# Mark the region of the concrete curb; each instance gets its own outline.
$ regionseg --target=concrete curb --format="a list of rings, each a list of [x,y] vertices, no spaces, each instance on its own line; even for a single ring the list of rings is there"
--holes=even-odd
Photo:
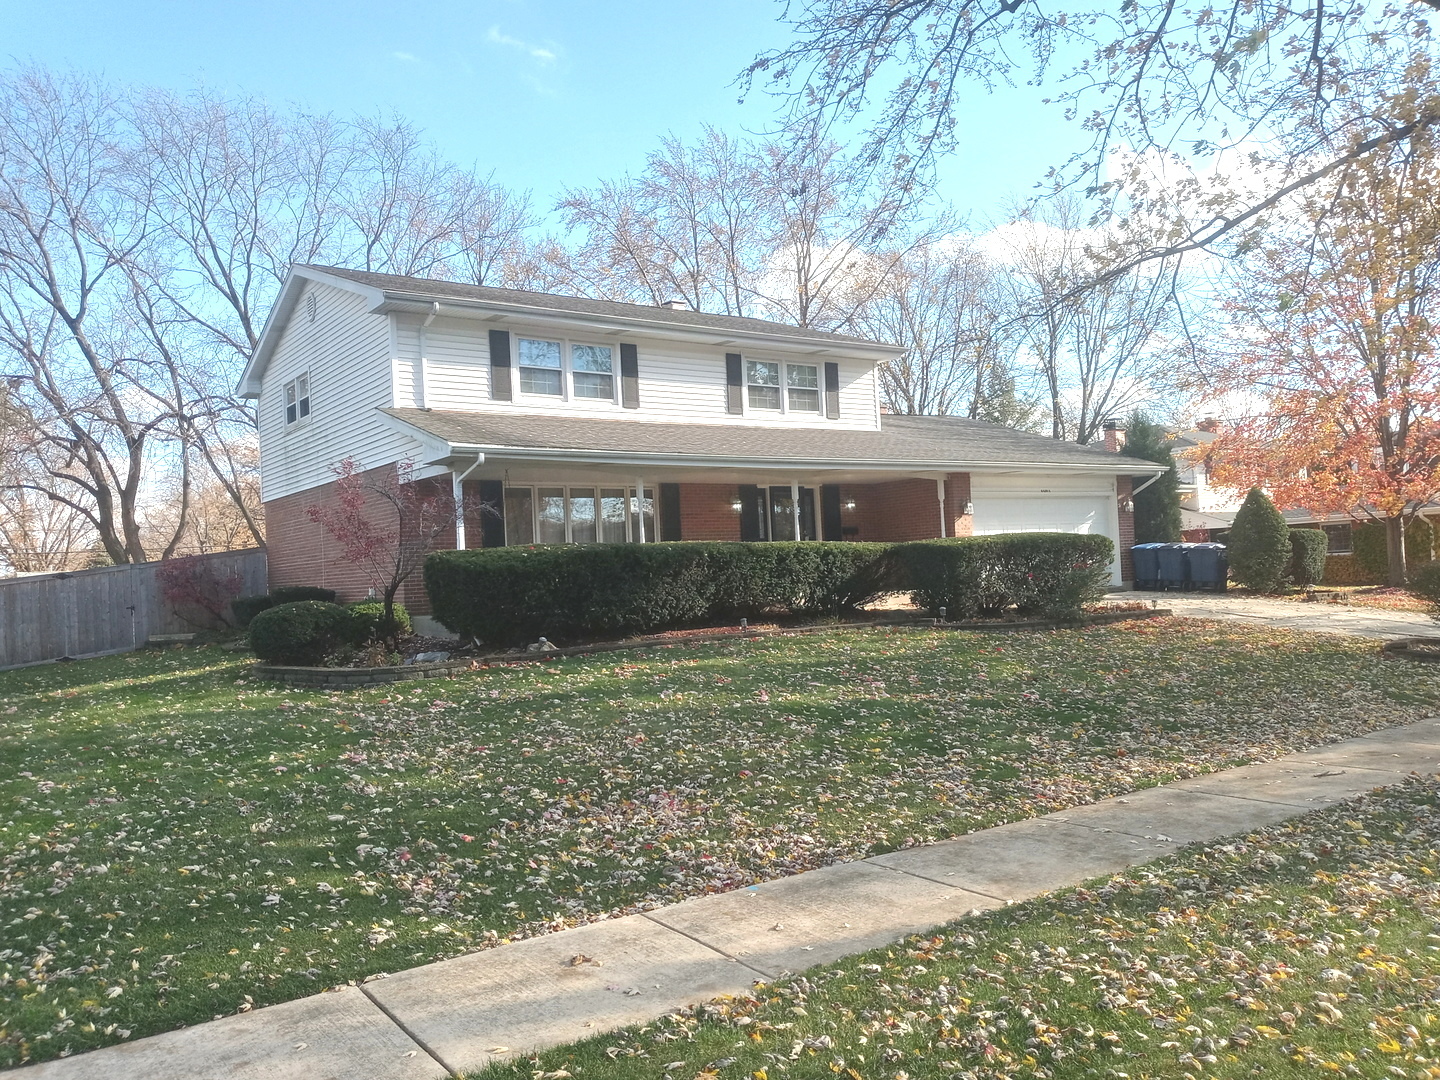
[[[26,1080],[176,1080],[217,1076],[231,1080],[312,1080],[316,1077],[429,1080],[658,1017],[679,1006],[748,991],[753,982],[835,960],[974,913],[1128,869],[1195,844],[1261,828],[1420,773],[1440,772],[1440,719],[1428,719],[1255,765],[1225,770],[962,836],[521,941],[404,971],[346,989],[14,1071]]]

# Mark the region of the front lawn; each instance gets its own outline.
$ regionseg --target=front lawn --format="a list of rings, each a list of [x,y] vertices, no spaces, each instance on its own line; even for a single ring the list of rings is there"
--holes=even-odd
[[[677,1011],[655,1022],[472,1074],[472,1080],[573,1076],[585,1080],[933,1080],[1007,1080],[1018,1077],[1311,1077],[1323,1075],[1426,1078],[1440,1075],[1440,783],[1416,779],[1401,787],[1366,796],[1259,832],[1148,864],[1105,881],[963,920],[949,928],[755,989],[752,995]]]
[[[1440,670],[1381,660],[1373,643],[1182,620],[1158,620],[1092,629],[998,636],[924,630],[850,631],[567,659],[357,692],[301,691],[250,680],[246,660],[213,648],[168,650],[0,674],[0,1065],[47,1058],[312,993],[328,985],[403,968],[495,942],[964,832],[1422,717],[1440,703]]]

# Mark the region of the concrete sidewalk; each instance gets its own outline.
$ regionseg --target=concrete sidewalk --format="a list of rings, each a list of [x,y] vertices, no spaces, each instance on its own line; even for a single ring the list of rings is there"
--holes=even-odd
[[[1440,720],[1430,719],[1257,765],[1232,769],[961,837],[544,936],[401,972],[392,977],[17,1071],[22,1080],[378,1080],[440,1077],[656,1017],[685,1004],[746,991],[752,983],[866,950],[966,915],[1126,869],[1200,842],[1263,827],[1418,773],[1440,772]]]
[[[1440,636],[1440,624],[1424,613],[1388,611],[1381,609],[1320,602],[1313,603],[1214,593],[1137,592],[1111,594],[1107,599],[1156,601],[1160,607],[1171,609],[1176,616],[1231,620],[1303,631],[1336,633],[1387,640],[1401,637]]]

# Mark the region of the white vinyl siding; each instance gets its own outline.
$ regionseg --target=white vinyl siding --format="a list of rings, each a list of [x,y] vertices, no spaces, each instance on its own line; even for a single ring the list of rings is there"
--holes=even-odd
[[[265,373],[257,405],[262,477],[262,498],[267,501],[333,481],[332,465],[351,455],[365,468],[379,467],[416,453],[417,444],[387,423],[377,409],[393,404],[389,318],[368,313],[364,296],[311,281],[296,313],[286,326]],[[286,425],[286,388],[305,375],[312,408],[305,421]],[[312,296],[315,318],[308,316]]]
[[[511,368],[516,400],[509,402],[491,400],[488,333],[495,323],[438,317],[425,330],[424,394],[421,398],[419,317],[397,316],[394,402],[397,406],[466,411],[512,411],[644,421],[729,424],[817,424],[833,428],[873,430],[878,426],[878,385],[873,362],[865,358],[794,356],[757,347],[750,354],[759,359],[815,368],[819,403],[815,409],[737,416],[725,413],[725,353],[737,348],[614,333],[596,344],[608,345],[612,351],[612,376],[618,392],[620,340],[636,343],[639,361],[639,408],[621,411],[617,398],[588,398],[574,392],[568,381],[574,375],[566,366],[567,395],[558,397],[522,393],[519,368]],[[503,323],[511,334],[513,354],[520,337],[587,343],[582,335],[544,326]],[[840,372],[840,418],[831,421],[823,416],[824,360],[838,361]]]

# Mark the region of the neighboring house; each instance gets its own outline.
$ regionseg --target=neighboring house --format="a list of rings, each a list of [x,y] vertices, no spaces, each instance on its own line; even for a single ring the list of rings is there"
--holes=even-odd
[[[900,350],[863,339],[753,319],[694,312],[675,302],[653,307],[303,265],[292,268],[237,392],[257,401],[262,479],[272,585],[313,584],[339,589],[344,600],[364,595],[367,585],[305,509],[334,499],[332,466],[348,456],[368,470],[392,471],[398,461],[413,461],[417,476],[463,493],[472,509],[448,541],[456,547],[663,540],[902,540],[1037,530],[1104,533],[1118,544],[1113,584],[1130,579],[1131,477],[1154,475],[1156,464],[965,419],[883,415],[876,369]],[[403,597],[413,608],[428,609],[419,581]]]

